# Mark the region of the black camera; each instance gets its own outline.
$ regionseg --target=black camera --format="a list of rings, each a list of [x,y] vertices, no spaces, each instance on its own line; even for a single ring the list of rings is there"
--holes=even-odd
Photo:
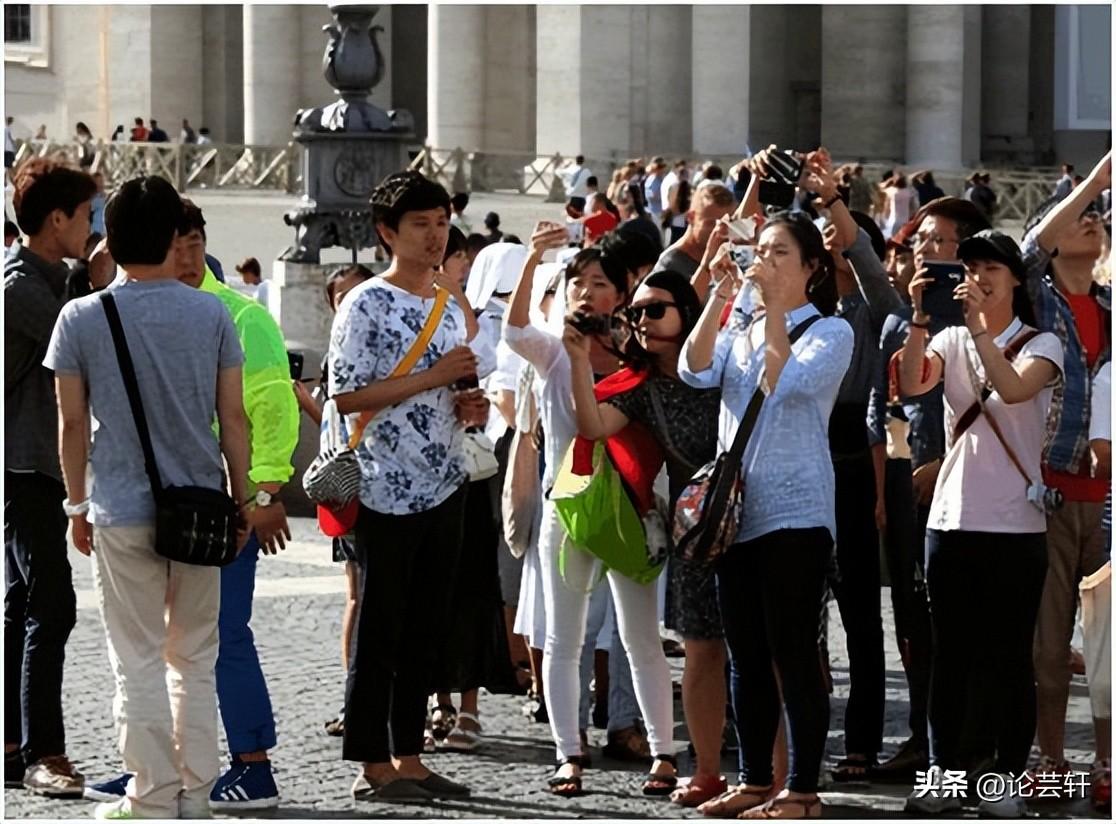
[[[571,325],[582,334],[591,336],[608,334],[612,328],[612,317],[605,315],[600,315],[581,312],[575,312],[570,318]]]
[[[793,202],[797,185],[803,169],[803,161],[792,152],[785,150],[774,150],[768,153],[765,165],[768,173],[759,183],[759,199],[762,204],[784,209],[790,207]]]

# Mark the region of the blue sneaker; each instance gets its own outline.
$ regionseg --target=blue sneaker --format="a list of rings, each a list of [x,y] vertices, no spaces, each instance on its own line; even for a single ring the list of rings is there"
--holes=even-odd
[[[210,807],[214,810],[222,811],[253,810],[277,807],[279,803],[279,793],[272,774],[270,761],[254,762],[243,762],[234,760],[229,770],[216,781],[210,796]]]
[[[133,774],[125,773],[116,778],[98,783],[85,785],[83,795],[84,799],[101,802],[112,802],[122,798],[126,795],[126,787]]]

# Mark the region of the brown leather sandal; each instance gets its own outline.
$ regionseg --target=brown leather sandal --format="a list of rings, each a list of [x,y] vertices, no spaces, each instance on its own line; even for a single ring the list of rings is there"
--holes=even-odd
[[[760,806],[766,802],[772,791],[772,787],[746,789],[740,785],[703,804],[699,805],[698,812],[707,817],[728,818],[734,818],[744,811]]]
[[[740,813],[737,818],[743,820],[807,819],[821,818],[821,799],[815,795],[812,800],[785,797],[772,799],[759,806]]]

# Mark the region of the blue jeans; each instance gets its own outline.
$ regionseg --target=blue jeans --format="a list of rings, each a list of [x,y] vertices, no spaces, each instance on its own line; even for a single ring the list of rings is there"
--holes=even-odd
[[[76,607],[66,535],[68,522],[60,505],[66,493],[61,482],[42,473],[5,472],[5,599],[4,610],[5,662],[5,744],[19,744],[28,764],[41,758],[66,753],[62,700],[65,647],[76,620]]]
[[[231,753],[235,755],[270,750],[277,742],[274,717],[266,683],[259,661],[250,625],[256,569],[260,546],[254,533],[236,560],[221,569],[221,602],[219,620],[220,645],[216,668],[217,694],[221,716]]]

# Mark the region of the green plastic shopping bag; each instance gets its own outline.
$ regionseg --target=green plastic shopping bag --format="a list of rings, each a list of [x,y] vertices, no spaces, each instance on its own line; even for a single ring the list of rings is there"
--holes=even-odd
[[[568,451],[559,469],[550,496],[567,537],[559,553],[559,567],[564,579],[568,552],[586,551],[600,559],[604,567],[620,573],[641,584],[647,584],[655,580],[660,573],[665,556],[664,552],[649,552],[647,534],[643,520],[636,510],[624,487],[621,477],[609,457],[603,442],[596,443],[593,450],[592,471],[587,475],[576,474],[573,470],[575,442]]]

